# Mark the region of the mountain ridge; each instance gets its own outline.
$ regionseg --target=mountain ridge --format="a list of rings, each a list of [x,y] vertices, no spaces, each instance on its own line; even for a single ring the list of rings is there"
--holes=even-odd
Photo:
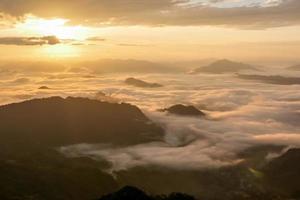
[[[218,60],[208,65],[201,67],[195,69],[191,71],[191,74],[205,73],[218,74],[231,73],[235,73],[239,72],[243,70],[250,70],[259,71],[257,68],[249,64],[246,64],[241,62],[237,62],[226,59],[221,59],[223,60]]]
[[[156,140],[162,135],[163,131],[160,127],[151,122],[142,112],[138,107],[124,103],[111,103],[77,97],[69,97],[65,98],[59,97],[52,97],[48,98],[28,100],[20,103],[16,103],[0,106],[0,124],[2,137],[7,139],[30,142],[31,144],[35,144],[55,146],[67,145],[81,143],[109,143],[119,145],[136,144]],[[114,125],[118,122],[118,126]]]

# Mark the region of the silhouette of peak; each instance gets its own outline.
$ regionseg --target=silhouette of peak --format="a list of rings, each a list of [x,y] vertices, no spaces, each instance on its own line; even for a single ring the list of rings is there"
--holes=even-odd
[[[232,61],[228,59],[220,59],[222,60],[218,60],[213,63],[214,64],[229,64],[238,63],[233,61]]]
[[[37,89],[44,90],[51,89],[47,86],[42,86]]]
[[[195,198],[189,195],[181,193],[173,193],[169,195],[153,196],[151,196],[147,194],[143,191],[135,187],[130,186],[126,186],[114,193],[109,194],[102,197],[98,200],[195,200]]]
[[[126,192],[131,193],[136,193],[145,194],[143,191],[136,187],[127,185],[128,186],[125,186],[118,191],[117,193],[128,193]]]
[[[138,79],[134,78],[130,77],[132,78],[127,78],[125,81],[126,84],[138,87],[151,88],[161,87],[163,86],[157,83],[151,83]]]
[[[3,133],[3,139],[7,139],[17,141],[24,141],[28,145],[37,144],[55,146],[83,143],[108,143],[125,145],[151,141],[156,139],[162,134],[163,130],[154,124],[144,115],[140,109],[132,105],[124,103],[111,103],[77,97],[69,97],[65,98],[59,97],[52,97],[41,99],[35,99],[23,102],[0,106],[0,126]]]
[[[130,186],[126,186],[117,191],[117,192],[106,195],[100,198],[99,200],[154,200],[146,194],[146,193],[139,189],[135,187]]]
[[[242,70],[251,70],[258,71],[258,69],[251,65],[239,62],[232,61],[227,59],[221,59],[223,60],[218,60],[214,62],[209,65],[198,68],[192,71],[192,73],[202,73],[200,72],[207,73],[213,73],[217,74],[228,73],[237,73],[241,71]]]
[[[126,186],[124,187],[117,192],[116,193],[117,195],[125,198],[126,199],[139,199],[144,200],[149,199],[149,200],[151,199],[146,193],[139,189],[135,187],[130,186]]]
[[[167,112],[173,114],[181,115],[186,116],[205,116],[205,113],[204,113],[193,106],[190,106],[179,104],[175,105],[174,105],[168,108],[163,109],[160,111]]]

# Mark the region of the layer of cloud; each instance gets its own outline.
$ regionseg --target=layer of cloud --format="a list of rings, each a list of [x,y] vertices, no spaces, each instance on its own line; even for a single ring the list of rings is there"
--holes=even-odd
[[[85,40],[90,41],[101,41],[102,42],[107,40],[107,39],[95,36],[94,37],[90,37]]]
[[[101,1],[89,0],[84,1],[80,0],[68,1],[70,0],[58,0],[48,1],[44,0],[38,1],[30,0],[26,1],[18,0],[0,0],[0,12],[8,14],[12,16],[21,17],[29,13],[41,17],[58,17],[70,19],[73,23],[85,23],[97,25],[149,25],[153,26],[164,25],[178,25],[182,26],[189,25],[224,25],[248,28],[261,28],[300,24],[300,2],[297,0],[273,1],[268,1],[261,3],[250,4],[250,6],[224,7],[216,7],[211,3],[216,3],[220,4],[220,1],[201,1],[175,0],[105,0]],[[190,2],[196,2],[191,5]],[[236,4],[230,3],[234,6]]]
[[[277,145],[300,146],[299,140],[300,100],[299,85],[272,85],[259,82],[241,80],[232,75],[208,75],[204,74],[194,75],[166,73],[162,74],[144,73],[116,74],[96,73],[86,64],[75,66],[63,66],[42,63],[33,65],[17,65],[23,66],[22,70],[14,65],[1,68],[0,73],[1,78],[0,85],[0,104],[19,101],[30,98],[37,98],[51,96],[80,96],[114,102],[129,102],[142,108],[146,115],[154,121],[164,127],[166,131],[163,142],[149,143],[125,147],[115,147],[108,144],[91,145],[83,144],[62,148],[63,152],[70,156],[90,156],[96,159],[106,159],[112,163],[111,172],[138,166],[154,166],[178,169],[198,169],[233,165],[242,161],[238,154],[250,147],[258,145]],[[182,117],[156,112],[157,109],[171,106],[180,103],[193,105],[207,113],[207,118]],[[162,84],[166,87],[153,89],[129,87],[124,83],[124,79],[131,76],[141,79]],[[52,90],[39,90],[39,86],[47,86]],[[296,76],[298,72],[291,72],[287,70],[285,72]]]
[[[60,43],[60,40],[55,36],[46,36],[42,37],[0,37],[0,45],[11,45],[26,46],[45,45],[55,45]]]

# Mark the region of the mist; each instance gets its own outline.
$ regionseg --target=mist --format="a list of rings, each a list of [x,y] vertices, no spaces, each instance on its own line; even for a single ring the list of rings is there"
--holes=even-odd
[[[111,163],[110,172],[125,170],[138,166],[154,166],[185,170],[203,169],[234,165],[244,161],[238,154],[251,147],[265,145],[299,147],[300,97],[299,93],[300,85],[289,85],[271,84],[253,80],[242,80],[234,74],[192,74],[182,71],[167,72],[160,64],[156,71],[153,63],[138,61],[139,64],[146,63],[144,70],[142,66],[138,72],[133,64],[129,69],[126,65],[122,69],[114,68],[110,71],[101,67],[95,68],[95,63],[83,64],[72,67],[59,64],[41,68],[24,65],[18,68],[1,67],[1,73],[2,81],[0,82],[1,92],[1,105],[13,102],[18,102],[29,99],[53,96],[78,96],[112,102],[127,102],[140,107],[147,116],[165,129],[164,141],[154,142],[123,147],[113,146],[109,144],[101,144],[97,145],[81,144],[70,146],[60,147],[60,151],[70,157],[88,156],[94,159],[104,159]],[[206,114],[205,118],[176,116],[157,111],[178,103],[194,106]],[[129,77],[134,77],[142,80],[162,84],[160,88],[143,88],[127,85],[124,81]],[[294,76],[298,73],[284,68],[275,70],[265,67],[263,71],[257,73],[268,75],[279,73],[285,76]],[[41,89],[42,85],[48,89]]]

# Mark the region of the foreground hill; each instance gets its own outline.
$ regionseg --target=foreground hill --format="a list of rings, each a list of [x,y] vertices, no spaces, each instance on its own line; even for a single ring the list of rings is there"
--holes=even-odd
[[[222,74],[225,73],[237,73],[243,70],[252,70],[257,71],[259,70],[255,67],[251,65],[238,62],[236,62],[224,59],[225,60],[219,60],[209,65],[194,69],[191,73],[193,74],[202,73]]]
[[[162,130],[151,122],[137,107],[127,104],[118,104],[108,103],[82,98],[67,98],[53,97],[44,99],[38,99],[0,107],[0,199],[9,200],[90,200],[100,198],[100,200],[126,200],[129,194],[131,200],[144,198],[155,199],[177,200],[194,199],[187,195],[177,193],[167,196],[150,196],[139,190],[131,187],[110,195],[102,196],[117,190],[120,186],[131,185],[144,189],[154,195],[171,193],[175,191],[190,194],[200,199],[209,200],[282,200],[300,199],[300,165],[300,149],[292,149],[271,161],[265,159],[269,153],[280,152],[283,147],[261,148],[250,150],[239,156],[243,161],[232,165],[216,168],[201,169],[175,168],[159,167],[151,165],[144,165],[113,172],[113,176],[107,173],[113,164],[106,160],[81,157],[77,158],[65,157],[54,147],[76,143],[100,143],[105,142],[118,145],[136,144],[140,142],[151,141],[162,136]],[[138,162],[139,157],[135,157]]]
[[[118,183],[108,174],[100,170],[109,165],[103,161],[97,161],[87,158],[68,158],[52,149],[34,149],[21,151],[15,146],[10,147],[16,151],[9,155],[5,155],[6,152],[0,151],[0,199],[3,200],[84,200],[90,200],[98,198],[104,194],[114,191],[118,188]]]
[[[277,158],[268,163],[268,164],[264,169],[269,187],[272,187],[276,192],[280,193],[285,196],[289,196],[296,199],[300,199],[300,149],[290,149],[285,153]]]
[[[104,196],[99,199],[100,200],[195,200],[195,198],[189,195],[181,193],[173,193],[169,195],[154,196],[150,196],[143,191],[135,187],[127,186],[126,186],[115,192]]]
[[[104,161],[99,160],[95,161],[88,158],[67,158],[57,152],[50,150],[42,150],[39,149],[31,153],[19,151],[15,156],[4,157],[0,151],[0,199],[11,200],[21,199],[24,200],[88,200],[100,198],[99,200],[132,200],[136,199],[141,200],[145,198],[151,200],[177,200],[194,199],[190,196],[182,194],[184,193],[191,194],[201,200],[282,200],[299,199],[299,174],[300,153],[299,149],[294,149],[271,161],[262,169],[255,170],[243,164],[214,169],[198,170],[179,170],[163,168],[147,167],[140,167],[132,169],[119,171],[115,174],[114,178],[101,170],[107,168],[110,164]],[[111,193],[124,185],[132,185],[144,189],[154,196],[150,196],[144,192],[136,188],[126,187],[117,192]],[[170,194],[166,196],[155,196],[158,194]]]
[[[77,98],[69,97],[65,99],[60,97],[52,97],[44,99],[38,99],[2,106],[0,108],[0,122],[1,132],[0,136],[2,145],[13,142],[22,143],[27,145],[58,146],[82,143],[110,143],[120,145],[136,144],[149,141],[156,140],[162,135],[163,131],[161,128],[153,124],[137,107],[124,103],[120,104],[103,102],[82,98]]]

